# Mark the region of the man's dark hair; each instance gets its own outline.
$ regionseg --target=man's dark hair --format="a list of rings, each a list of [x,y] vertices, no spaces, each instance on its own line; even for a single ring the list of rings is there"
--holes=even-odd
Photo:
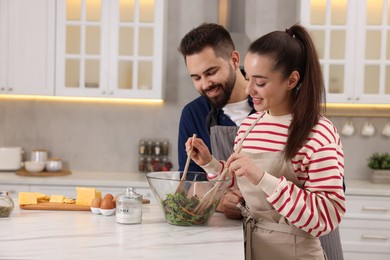
[[[230,58],[232,53],[235,49],[234,44],[229,32],[222,26],[217,24],[211,23],[204,23],[188,32],[183,38],[178,49],[186,60],[186,56],[195,54],[201,52],[204,48],[209,47],[213,49],[216,56],[221,57],[227,60]]]

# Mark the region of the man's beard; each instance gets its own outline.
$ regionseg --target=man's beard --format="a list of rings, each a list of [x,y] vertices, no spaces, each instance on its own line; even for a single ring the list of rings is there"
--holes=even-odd
[[[202,90],[202,95],[206,97],[206,98],[213,107],[220,109],[224,107],[228,102],[230,99],[234,86],[236,80],[236,76],[234,71],[231,67],[230,70],[229,77],[224,83],[220,84],[216,84],[211,86],[207,89],[206,90]],[[207,91],[214,89],[215,88],[220,88],[221,92],[221,94],[215,97],[211,98],[210,99],[207,95]]]

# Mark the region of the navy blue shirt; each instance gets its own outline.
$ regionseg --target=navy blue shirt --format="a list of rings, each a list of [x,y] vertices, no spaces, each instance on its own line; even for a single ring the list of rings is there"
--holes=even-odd
[[[204,96],[200,96],[189,103],[183,108],[181,116],[179,125],[178,148],[178,153],[179,169],[181,172],[184,168],[187,157],[185,146],[186,141],[195,133],[197,136],[197,138],[201,138],[211,151],[211,146],[210,141],[209,130],[206,121],[206,119],[212,109],[210,104]],[[219,110],[217,114],[217,124],[224,126],[237,126],[230,118],[230,117],[223,113],[223,110]],[[203,172],[203,169],[197,165],[191,160],[189,168],[189,171],[199,171]],[[249,105],[253,108],[253,103],[251,99],[252,98],[248,98]],[[251,113],[255,112],[253,109]]]

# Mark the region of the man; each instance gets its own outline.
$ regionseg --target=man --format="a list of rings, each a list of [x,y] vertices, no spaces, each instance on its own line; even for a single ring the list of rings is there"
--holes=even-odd
[[[215,24],[204,24],[190,32],[182,41],[179,49],[185,59],[188,71],[197,90],[202,95],[184,107],[180,120],[178,145],[179,163],[179,169],[184,169],[186,159],[185,142],[195,133],[197,137],[202,139],[216,158],[225,161],[233,151],[233,143],[238,127],[243,119],[255,111],[252,102],[245,93],[246,81],[239,67],[240,57],[229,34],[222,26]],[[220,208],[228,218],[241,218],[240,211],[235,206],[242,198],[239,192],[228,194],[232,199],[231,206],[226,205],[226,211]],[[204,171],[191,161],[188,171]]]
[[[255,112],[252,101],[245,93],[246,81],[239,67],[240,58],[229,33],[220,25],[210,23],[203,24],[187,33],[181,41],[179,49],[184,58],[189,73],[196,89],[200,93],[199,97],[189,103],[183,108],[179,125],[178,150],[179,170],[183,170],[187,157],[185,149],[185,143],[194,133],[203,140],[217,160],[227,160],[233,152],[234,139],[241,121],[250,114]],[[240,211],[236,206],[238,202],[244,202],[240,190],[228,190],[217,210],[223,211],[227,218],[238,219],[242,218]],[[338,229],[328,235],[321,237],[321,243],[329,259],[343,259]],[[203,169],[191,161],[188,171],[203,171]]]

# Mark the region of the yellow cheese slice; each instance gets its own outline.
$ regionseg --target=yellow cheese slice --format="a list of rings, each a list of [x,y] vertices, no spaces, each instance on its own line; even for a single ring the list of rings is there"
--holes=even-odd
[[[46,194],[38,192],[33,192],[36,194],[38,202],[39,201],[46,201],[50,200],[50,196]]]
[[[74,199],[66,198],[63,200],[63,203],[68,204],[75,204],[76,202]]]
[[[63,203],[63,202],[65,198],[63,195],[51,195],[50,198],[49,202],[62,203]]]
[[[95,197],[100,197],[101,199],[101,192],[97,190],[95,189],[97,188],[78,187],[76,187],[77,196],[76,199],[76,204],[79,205],[85,205],[90,206],[90,205],[92,201]]]
[[[37,198],[37,194],[36,196],[35,192],[19,192],[19,205],[26,204],[36,204],[38,203]]]

